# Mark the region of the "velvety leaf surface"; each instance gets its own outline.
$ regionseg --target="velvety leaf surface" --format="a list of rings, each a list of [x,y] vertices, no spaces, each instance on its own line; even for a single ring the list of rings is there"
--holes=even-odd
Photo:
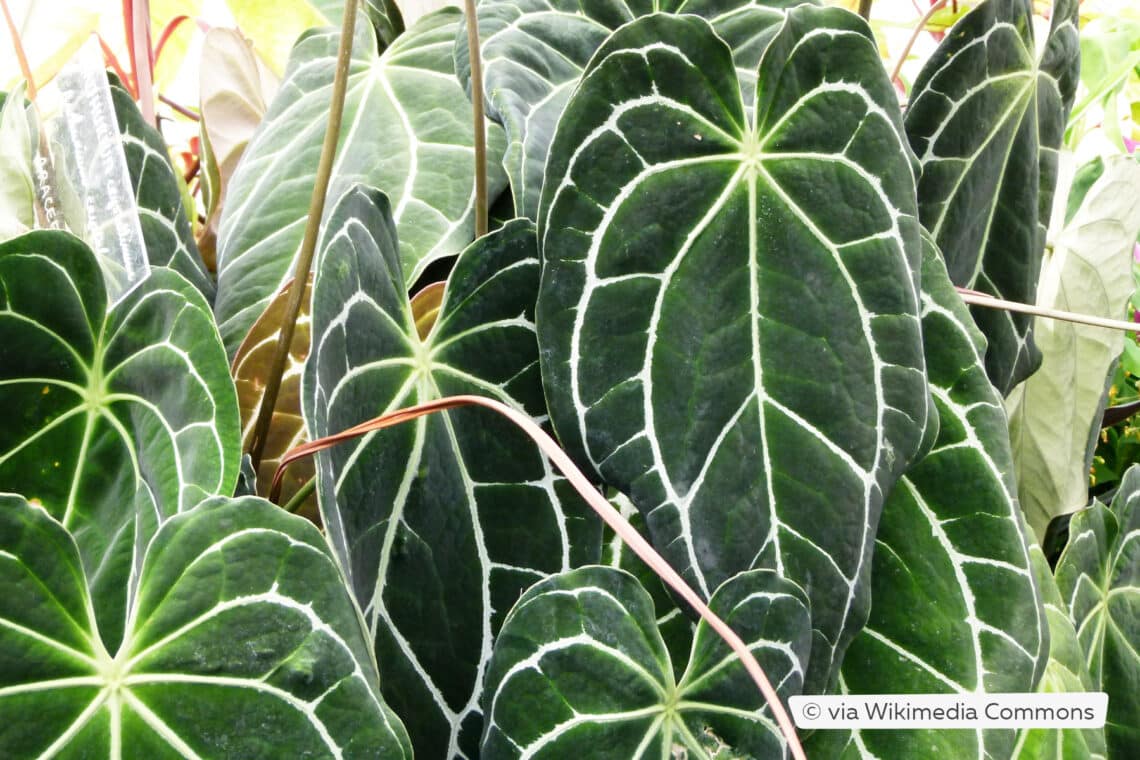
[[[929,381],[940,419],[939,434],[932,450],[900,479],[883,509],[871,572],[872,607],[867,625],[854,640],[843,663],[840,688],[850,694],[1027,692],[1035,690],[1049,655],[1049,633],[1015,495],[1009,440],[1001,398],[986,377],[983,361],[985,342],[952,285],[935,247],[924,237],[923,286],[923,334]],[[808,743],[811,756],[893,760],[1009,758],[1016,737],[1013,730],[909,730],[817,731]]]
[[[425,17],[382,54],[377,55],[375,33],[368,24],[358,24],[349,73],[340,141],[328,196],[335,200],[357,182],[380,188],[392,199],[392,212],[400,234],[400,257],[407,285],[413,284],[430,261],[458,253],[474,236],[474,172],[471,106],[455,77],[450,56],[460,12],[449,8]],[[258,131],[251,140],[231,181],[219,234],[219,291],[215,306],[221,333],[231,356],[258,315],[291,274],[291,266],[302,239],[329,108],[339,31],[325,28],[305,35],[294,50],[282,85]],[[506,183],[497,167],[503,147],[502,131],[492,125],[488,135],[489,192],[493,198]],[[332,207],[327,203],[325,222]]]
[[[492,639],[507,611],[526,587],[554,572],[598,560],[601,527],[525,435],[486,409],[461,409],[426,417],[346,443],[318,455],[318,490],[324,525],[365,615],[383,673],[385,698],[405,720],[419,756],[475,758],[482,725],[479,698]],[[313,345],[303,383],[303,410],[313,436],[335,433],[388,411],[465,392],[490,396],[539,418],[545,414],[532,312],[539,276],[533,225],[520,220],[478,241],[461,254],[448,283],[434,328],[424,340],[418,336],[397,252],[396,230],[386,198],[375,190],[356,188],[342,198],[331,215],[313,290]]]
[[[126,90],[113,80],[111,84],[111,94],[121,135],[131,186],[134,192],[149,265],[171,268],[192,283],[208,301],[213,300],[214,284],[207,274],[201,258],[183,205],[179,182],[167,152],[167,147],[160,134],[144,121],[137,105]]]
[[[1035,579],[1041,591],[1050,633],[1049,661],[1037,691],[1043,693],[1074,693],[1096,691],[1076,632],[1047,561],[1039,546],[1035,543],[1030,546],[1030,557]],[[1078,729],[1036,728],[1020,730],[1013,756],[1018,760],[1105,760],[1106,754],[1103,728]]]
[[[1053,517],[1084,507],[1088,502],[1089,470],[1106,398],[1106,377],[1124,347],[1118,332],[1059,320],[1034,318],[1034,337],[1043,358],[1041,369],[1012,391],[1006,402],[1020,504],[1040,541]],[[1037,301],[1039,306],[1112,319],[1123,319],[1132,289],[1133,248],[1140,230],[1140,163],[1123,156],[1107,164],[1101,177],[1089,188],[1074,215],[1057,236],[1053,250],[1046,253]]]
[[[610,567],[588,567],[554,576],[530,588],[513,607],[495,644],[484,700],[489,718],[481,747],[484,759],[595,757],[602,746],[606,757],[637,759],[683,757],[705,760],[729,757],[784,758],[784,741],[759,691],[727,644],[703,622],[698,625],[687,669],[676,681],[670,657],[656,624],[653,601],[633,575]],[[753,571],[731,578],[714,596],[709,606],[742,637],[783,700],[800,692],[811,640],[809,605],[801,588],[770,571]]]
[[[1105,733],[1109,758],[1128,758],[1140,743],[1140,507],[1140,468],[1134,466],[1127,471],[1110,507],[1094,501],[1091,507],[1074,515],[1070,523],[1070,539],[1056,567],[1057,584],[1076,629],[1094,687],[1109,694]]]
[[[503,165],[511,180],[517,215],[537,219],[543,171],[556,125],[589,60],[608,36],[621,25],[655,11],[694,14],[706,18],[734,51],[741,77],[747,89],[746,104],[750,106],[754,89],[756,66],[770,27],[782,18],[781,8],[799,3],[793,0],[666,0],[660,3],[643,0],[603,0],[594,3],[577,0],[485,0],[477,5],[484,70],[485,110],[507,130],[508,146]],[[470,93],[469,47],[462,31],[456,42],[456,71]]]
[[[869,558],[884,496],[918,451],[929,413],[918,313],[920,245],[913,184],[896,100],[865,22],[847,11],[800,6],[786,14],[758,66],[761,98],[747,120],[730,49],[700,17],[657,14],[628,24],[601,47],[564,113],[551,150],[538,229],[544,264],[537,312],[543,376],[554,425],[563,443],[582,465],[629,496],[645,517],[654,545],[707,598],[719,584],[746,568],[772,568],[803,587],[811,600],[814,635],[807,693],[833,684],[844,649],[867,617]]]
[[[47,513],[16,496],[1,495],[0,508],[0,745],[10,757],[158,758],[317,757],[411,758],[411,750],[403,727],[379,696],[376,671],[359,617],[326,544],[312,525],[260,499],[212,499],[168,521],[158,532],[146,556],[123,645],[112,656],[97,625],[99,597],[90,592],[77,545],[67,531]]]
[[[986,0],[955,26],[924,66],[914,84],[906,114],[906,133],[923,167],[918,189],[920,218],[941,249],[953,284],[1018,302],[1035,303],[1042,254],[1057,176],[1057,157],[1078,79],[1080,53],[1076,20],[1078,0],[1060,0],[1053,5],[1051,30],[1039,57],[1035,45],[1030,0]],[[985,363],[990,378],[1004,396],[1037,368],[1041,359],[1031,337],[1032,316],[974,306],[971,313],[989,342]]]
[[[141,553],[156,524],[196,504],[204,494],[231,494],[237,477],[240,455],[236,398],[217,331],[202,295],[174,271],[157,267],[108,313],[101,271],[92,251],[70,233],[39,230],[0,244],[0,407],[8,414],[0,430],[0,491],[16,492],[41,505],[74,535],[100,612],[99,624],[110,647],[123,629],[128,582],[136,578]]]

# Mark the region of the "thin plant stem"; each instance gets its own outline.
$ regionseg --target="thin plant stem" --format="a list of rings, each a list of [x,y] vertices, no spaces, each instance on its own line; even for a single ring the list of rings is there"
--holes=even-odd
[[[862,18],[868,21],[870,20],[870,16],[873,0],[859,0],[858,13]]]
[[[154,62],[157,64],[167,43],[179,26],[183,23],[190,20],[189,15],[179,15],[170,21],[163,30],[154,49]]]
[[[937,0],[920,19],[916,25],[908,41],[897,60],[891,72],[890,79],[893,82],[898,80],[901,70],[910,52],[918,37],[923,31],[927,24],[937,11],[944,7],[949,0]]]
[[[123,85],[131,95],[132,98],[137,99],[137,94],[132,77],[126,72],[113,52],[101,35],[96,35],[104,56],[105,66],[112,68],[120,80]]]
[[[154,72],[154,59],[151,44],[151,32],[149,0],[134,0],[131,7],[132,16],[129,20],[132,30],[131,38],[134,52],[133,59],[135,80],[137,87],[137,95],[144,122],[157,127],[153,76]]]
[[[294,269],[284,316],[257,416],[249,451],[255,471],[260,464],[289,355],[296,324],[311,269],[339,137],[356,20],[357,0],[346,0],[343,13],[342,28],[338,51],[329,116],[312,193],[305,231]]]
[[[282,460],[272,482],[270,494],[272,500],[279,492],[282,476],[290,463],[347,440],[429,414],[469,405],[481,406],[501,414],[526,433],[599,515],[647,565],[701,616],[737,655],[769,705],[795,760],[807,760],[791,719],[763,670],[744,642],[721,618],[711,611],[705,602],[620,513],[610,504],[551,437],[525,414],[495,400],[477,396],[460,395],[441,399],[390,413],[356,426],[340,433],[325,437],[294,448]]]
[[[37,91],[33,75],[20,37],[6,0],[0,0],[0,5],[2,9],[12,42],[13,49],[22,73],[27,83],[27,96],[29,101],[35,101]]]
[[[980,292],[962,288],[956,288],[965,303],[1000,310],[1022,313],[1096,327],[1140,333],[1140,323],[1098,317],[1020,303],[997,298]]]
[[[174,101],[160,93],[158,96],[158,100],[171,108],[180,114],[193,121],[200,121],[200,115],[186,107]]]
[[[281,507],[286,511],[290,513],[297,513],[309,496],[315,491],[316,485],[316,477],[313,476],[301,486],[301,488]]]
[[[486,164],[486,136],[483,106],[483,89],[480,45],[477,14],[475,8],[475,0],[465,0],[465,7],[471,76],[474,138],[475,184],[475,234],[476,238],[486,235],[489,229]]]

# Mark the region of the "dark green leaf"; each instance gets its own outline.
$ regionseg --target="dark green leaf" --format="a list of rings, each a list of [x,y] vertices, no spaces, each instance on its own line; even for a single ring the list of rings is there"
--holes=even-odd
[[[1140,468],[1134,465],[1125,475],[1109,508],[1098,502],[1071,517],[1069,542],[1058,562],[1056,576],[1061,595],[1066,601],[1095,688],[1109,694],[1105,734],[1110,758],[1128,758],[1140,744],[1140,506]]]
[[[761,58],[756,113],[747,119],[730,50],[704,20],[691,16],[652,15],[625,26],[600,49],[566,109],[550,151],[539,228],[544,263],[538,311],[543,376],[555,429],[576,460],[633,499],[663,555],[707,598],[728,577],[754,567],[770,567],[803,586],[812,602],[813,647],[807,692],[825,689],[835,679],[843,651],[867,615],[869,561],[883,498],[920,448],[930,409],[920,338],[918,281],[921,251],[913,185],[897,104],[866,23],[846,11],[802,6],[788,12]]]
[[[40,504],[75,536],[95,597],[103,636],[112,647],[123,629],[128,580],[136,578],[143,547],[159,522],[196,504],[204,494],[232,494],[238,472],[240,455],[237,402],[226,359],[207,304],[196,289],[173,271],[157,267],[108,313],[102,275],[94,254],[70,233],[39,230],[0,244],[0,408],[10,412],[0,431],[0,491],[16,492]]]
[[[1035,304],[1038,278],[1057,175],[1058,152],[1078,79],[1079,59],[1076,0],[1059,0],[1053,5],[1051,29],[1039,59],[1035,46],[1030,0],[987,0],[957,23],[928,61],[915,81],[906,115],[906,132],[923,168],[918,188],[920,220],[934,237],[945,258],[953,283],[1017,302]],[[1003,396],[1035,370],[1041,361],[1031,337],[1032,316],[974,306],[973,315],[989,342],[986,358],[987,373]]]
[[[605,757],[636,759],[682,757],[704,760],[732,758],[784,758],[784,741],[758,689],[728,645],[703,622],[698,625],[687,670],[678,680],[655,621],[653,601],[633,576],[613,568],[589,567],[554,576],[530,588],[512,609],[495,644],[483,702],[489,718],[482,745],[484,759],[596,757],[601,746]],[[801,588],[770,571],[753,571],[734,577],[715,593],[710,605],[743,639],[784,701],[800,691],[812,638],[807,599]]]
[[[366,617],[385,678],[384,697],[405,720],[417,751],[423,757],[475,757],[482,724],[478,701],[493,634],[523,589],[550,574],[598,559],[600,527],[526,436],[484,409],[462,409],[418,419],[321,453],[317,460],[320,505],[324,523]],[[337,432],[385,412],[452,395],[470,393],[490,396],[537,417],[545,414],[532,314],[539,269],[532,224],[519,220],[476,242],[458,258],[434,326],[425,339],[419,338],[399,259],[395,228],[386,199],[378,191],[355,188],[339,201],[330,217],[313,291],[313,344],[303,383],[303,412],[314,437]]]
[[[0,742],[6,757],[207,758],[279,757],[408,758],[412,752],[402,725],[379,696],[376,673],[359,617],[325,542],[312,525],[259,499],[212,499],[168,521],[155,536],[143,564],[122,647],[108,647],[97,624],[99,597],[91,593],[78,547],[66,530],[44,511],[15,496],[2,495],[0,499]]]

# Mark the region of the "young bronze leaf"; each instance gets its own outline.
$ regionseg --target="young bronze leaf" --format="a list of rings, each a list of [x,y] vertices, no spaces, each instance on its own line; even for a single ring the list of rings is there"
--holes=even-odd
[[[803,5],[786,13],[759,60],[756,107],[748,118],[730,49],[700,17],[656,14],[625,25],[598,51],[560,121],[547,166],[538,231],[544,264],[537,312],[543,376],[555,430],[578,462],[630,497],[645,517],[654,544],[706,599],[719,584],[747,568],[774,568],[808,592],[815,638],[805,692],[820,691],[834,682],[846,646],[865,621],[869,605],[868,565],[883,498],[921,447],[929,413],[919,322],[918,280],[921,251],[911,172],[897,102],[867,25],[852,13]]]
[[[256,476],[258,495],[267,496],[273,476],[284,454],[291,449],[308,441],[301,409],[301,378],[310,346],[310,306],[312,278],[310,274],[302,301],[302,310],[297,319],[289,356],[274,410],[266,444]],[[237,351],[230,369],[236,385],[242,428],[243,450],[248,448],[257,414],[264,394],[266,379],[276,348],[287,303],[289,282],[276,296],[255,323]],[[287,502],[316,472],[310,459],[292,465],[287,471],[281,491],[281,503]],[[300,513],[312,519],[317,518],[316,497],[312,496],[302,505]]]
[[[598,559],[600,525],[528,439],[509,422],[478,408],[440,413],[368,435],[317,455],[318,491],[323,522],[366,618],[383,674],[385,698],[405,720],[418,756],[476,758],[482,725],[479,700],[492,640],[507,610],[525,588],[548,575]],[[460,394],[486,395],[540,419],[545,413],[533,316],[539,273],[533,224],[520,219],[477,241],[461,254],[449,279],[435,326],[425,340],[419,337],[406,291],[394,224],[387,200],[379,191],[357,187],[342,197],[330,215],[313,290],[313,343],[303,382],[303,408],[309,431],[317,438],[414,404]]]

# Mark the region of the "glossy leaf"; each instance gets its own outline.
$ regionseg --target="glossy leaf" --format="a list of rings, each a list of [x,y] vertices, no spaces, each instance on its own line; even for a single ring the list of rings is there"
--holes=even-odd
[[[537,219],[543,171],[556,125],[589,60],[611,32],[629,21],[656,11],[694,14],[706,18],[734,50],[742,79],[747,84],[746,107],[751,105],[757,62],[771,27],[782,18],[781,7],[798,4],[797,0],[671,0],[649,3],[642,0],[605,0],[583,4],[577,0],[484,0],[477,7],[484,65],[485,109],[506,131],[509,145],[503,164],[511,180],[517,215]],[[456,71],[470,92],[469,47],[463,33],[456,42]]]
[[[759,693],[734,653],[703,621],[698,625],[688,667],[678,681],[656,623],[653,602],[634,576],[612,568],[588,567],[552,577],[530,588],[513,607],[494,646],[484,701],[489,718],[482,745],[483,759],[589,757],[603,746],[607,757],[639,758],[784,758],[784,741]],[[799,587],[770,571],[752,571],[729,580],[713,597],[709,606],[737,632],[756,657],[783,700],[799,692],[810,647],[810,616],[806,597]]]
[[[1084,507],[1088,500],[1089,469],[1106,399],[1106,378],[1124,346],[1117,331],[1037,317],[1033,334],[1044,359],[1039,370],[1010,394],[1006,404],[1021,506],[1040,541],[1052,517]],[[1140,230],[1140,164],[1128,157],[1119,157],[1107,165],[1102,176],[1089,189],[1077,211],[1058,236],[1052,251],[1046,253],[1038,296],[1038,306],[1113,319],[1124,318],[1126,304],[1133,291],[1132,252]]]
[[[731,575],[755,567],[773,568],[804,587],[812,603],[813,645],[807,692],[833,684],[842,652],[867,617],[869,557],[884,495],[919,450],[929,411],[918,316],[919,227],[914,214],[914,185],[894,95],[865,22],[843,10],[801,6],[788,12],[758,65],[761,100],[747,119],[730,51],[707,22],[692,16],[653,15],[625,26],[600,49],[565,111],[550,152],[539,227],[544,263],[537,313],[543,376],[554,425],[563,443],[580,463],[626,494],[645,516],[653,543],[705,598]]]
[[[1140,743],[1140,507],[1140,470],[1135,465],[1126,472],[1110,508],[1098,502],[1071,517],[1069,541],[1056,566],[1057,584],[1067,604],[1095,688],[1109,694],[1105,734],[1109,758],[1127,758]]]
[[[1018,303],[1035,303],[1043,248],[1057,175],[1057,155],[1078,80],[1079,58],[1076,0],[1060,0],[1053,7],[1051,28],[1040,57],[1036,51],[1030,0],[988,0],[963,17],[928,60],[914,83],[905,120],[907,135],[923,167],[918,189],[920,219],[935,239],[946,260],[952,282]],[[976,307],[971,312],[989,343],[986,358],[987,373],[1003,396],[1038,368],[1041,359],[1031,337],[1032,316]]]
[[[256,477],[257,495],[268,496],[273,477],[283,456],[291,449],[309,441],[301,409],[301,379],[310,347],[310,311],[312,279],[310,274],[302,300],[302,309],[296,321],[290,351]],[[243,450],[249,450],[257,415],[264,396],[266,380],[275,354],[289,295],[288,286],[278,293],[239,346],[231,366],[231,372],[235,382],[241,416]],[[285,505],[315,474],[315,467],[308,458],[291,465],[283,479],[279,502]],[[300,513],[311,518],[317,517],[316,496],[311,496],[302,506]]]
[[[453,73],[449,51],[453,45],[460,13],[448,8],[421,20],[381,56],[377,56],[375,34],[369,25],[358,23],[348,78],[341,136],[326,205],[326,222],[334,200],[358,182],[379,188],[389,194],[400,237],[400,257],[407,285],[413,284],[430,261],[458,253],[474,236],[474,170],[471,107]],[[219,234],[219,291],[215,309],[223,337],[230,354],[291,273],[291,265],[302,240],[320,150],[326,125],[339,31],[321,30],[308,34],[295,49],[281,89],[232,178]],[[503,135],[497,127],[489,131],[488,165],[494,170],[502,153]],[[506,182],[498,171],[490,171],[490,193],[496,194]]]
[[[366,757],[407,758],[412,755],[404,729],[379,696],[375,669],[357,612],[323,539],[311,525],[259,499],[213,499],[167,522],[157,534],[145,558],[122,647],[108,647],[96,622],[100,600],[90,589],[79,549],[67,531],[47,513],[16,496],[0,495],[0,680],[0,744],[11,757]]]
[[[74,535],[93,591],[105,641],[112,648],[123,630],[128,582],[136,579],[141,552],[157,524],[197,503],[204,494],[232,494],[240,459],[237,404],[221,344],[208,307],[198,291],[173,271],[157,268],[108,312],[101,271],[93,253],[78,239],[65,232],[39,230],[0,244],[0,408],[11,411],[0,431],[0,490],[19,493],[41,505]]]
[[[871,612],[866,626],[856,637],[843,661],[841,689],[852,694],[918,694],[1034,691],[1049,655],[1049,633],[1015,495],[1008,433],[1000,396],[987,379],[983,363],[985,342],[951,284],[936,250],[928,238],[923,263],[923,336],[929,380],[940,420],[939,434],[931,451],[901,478],[886,503],[879,526],[871,574]],[[818,731],[806,747],[812,757],[897,760],[1009,758],[1017,736],[1013,730],[912,730]]]
[[[482,725],[479,698],[493,635],[523,589],[547,575],[598,559],[600,525],[523,433],[481,409],[464,409],[433,415],[347,443],[317,455],[318,489],[323,522],[365,615],[385,677],[384,696],[406,722],[418,756],[475,758]],[[532,313],[539,275],[533,225],[519,220],[475,243],[458,258],[434,327],[426,339],[419,339],[404,283],[394,225],[386,198],[376,191],[357,187],[341,198],[330,217],[313,290],[313,344],[303,383],[303,408],[308,427],[314,438],[337,432],[381,414],[442,397],[470,393],[492,397],[538,418],[545,415]]]
[[[1044,609],[1049,624],[1050,638],[1049,662],[1037,690],[1042,693],[1075,693],[1095,691],[1076,632],[1047,561],[1039,546],[1033,544],[1030,548],[1030,556],[1035,578],[1042,593]],[[1018,760],[1105,760],[1106,756],[1103,728],[1067,729],[1042,727],[1021,730],[1012,756]]]
[[[113,80],[111,84],[111,93],[134,197],[136,203],[149,265],[171,268],[192,283],[209,301],[214,296],[214,285],[207,274],[196,244],[186,212],[183,207],[180,185],[167,151],[167,147],[158,131],[144,122],[137,105],[126,90]]]

